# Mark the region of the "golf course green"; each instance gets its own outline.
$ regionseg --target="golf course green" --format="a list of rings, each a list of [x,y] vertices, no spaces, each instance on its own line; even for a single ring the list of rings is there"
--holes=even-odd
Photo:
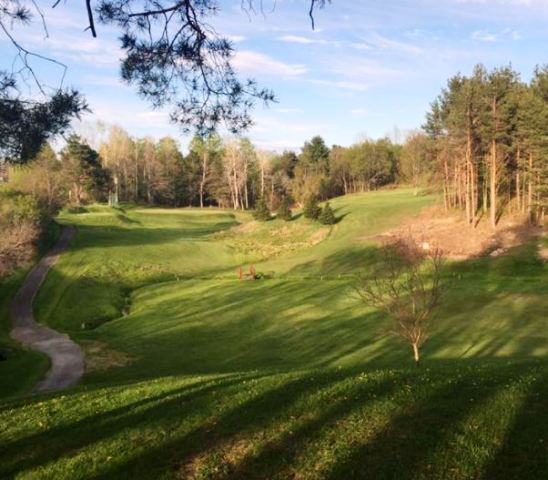
[[[35,317],[42,323],[71,336],[86,352],[88,370],[78,385],[64,391],[27,396],[49,366],[46,358],[9,343],[9,301],[25,276],[21,271],[0,284],[0,341],[11,344],[12,356],[0,364],[0,478],[35,479],[354,479],[548,479],[548,425],[543,420],[548,407],[548,272],[538,253],[540,238],[498,256],[447,262],[444,277],[450,287],[435,315],[431,337],[424,346],[421,368],[414,367],[410,346],[385,333],[389,321],[382,313],[363,304],[353,290],[357,274],[370,270],[381,260],[376,236],[437,201],[433,196],[414,196],[411,189],[395,189],[340,197],[329,201],[339,222],[327,227],[298,215],[291,221],[254,222],[249,213],[209,208],[164,209],[125,205],[115,208],[93,204],[77,212],[62,211],[57,223],[77,226],[76,238],[47,276],[34,301]],[[254,266],[258,280],[240,281],[238,271]]]

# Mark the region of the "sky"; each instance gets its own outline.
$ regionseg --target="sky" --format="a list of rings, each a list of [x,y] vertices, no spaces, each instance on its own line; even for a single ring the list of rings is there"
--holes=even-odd
[[[260,105],[252,112],[255,124],[246,134],[258,147],[271,150],[298,149],[314,135],[321,135],[328,145],[348,145],[365,138],[396,137],[420,127],[430,104],[452,76],[458,73],[469,74],[475,64],[482,63],[489,68],[511,64],[527,82],[536,65],[548,63],[548,0],[334,0],[315,15],[316,29],[312,30],[308,15],[309,0],[263,0],[263,12],[243,12],[240,0],[220,0],[220,14],[210,21],[218,32],[232,40],[236,53],[232,62],[242,77],[255,79],[261,86],[272,88],[278,101],[266,107]],[[84,93],[92,111],[73,127],[95,143],[101,138],[95,122],[124,127],[132,136],[150,136],[158,139],[167,134],[176,138],[184,149],[190,138],[169,122],[168,110],[154,110],[118,77],[120,52],[117,30],[98,24],[98,39],[84,31],[87,21],[83,2],[62,2],[53,10],[50,1],[36,0],[44,11],[48,32],[47,39],[38,16],[30,26],[13,26],[10,32],[26,49],[57,59],[68,67],[63,80],[65,86],[72,86]],[[33,58],[33,65],[45,83],[58,86],[64,72],[60,67]],[[16,52],[6,36],[0,36],[0,69],[11,70]]]

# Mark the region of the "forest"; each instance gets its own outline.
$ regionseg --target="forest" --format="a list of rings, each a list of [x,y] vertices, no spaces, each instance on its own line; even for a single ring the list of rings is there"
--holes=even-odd
[[[14,255],[13,251],[28,251],[40,232],[40,225],[65,206],[79,208],[88,203],[98,201],[116,205],[125,202],[176,207],[187,206],[212,206],[242,210],[254,209],[263,200],[269,211],[275,211],[283,203],[300,206],[310,199],[321,201],[344,194],[369,191],[396,184],[413,185],[417,194],[420,190],[442,194],[445,211],[460,210],[472,229],[485,217],[495,229],[498,220],[505,212],[525,215],[532,224],[543,224],[548,199],[548,137],[545,126],[548,122],[548,66],[537,67],[529,83],[522,82],[518,73],[509,66],[488,71],[479,64],[470,76],[456,75],[448,80],[447,85],[432,103],[422,129],[409,133],[402,145],[387,138],[364,140],[347,147],[335,145],[329,147],[319,135],[304,143],[300,152],[286,151],[279,153],[259,149],[244,137],[222,137],[215,133],[192,138],[185,155],[176,139],[166,137],[159,140],[132,137],[120,127],[111,127],[105,139],[94,149],[83,139],[75,135],[69,137],[63,149],[57,154],[47,142],[35,158],[23,165],[12,166],[9,171],[10,187],[4,193],[2,221],[8,237],[14,236],[0,254],[3,264],[18,264],[17,258],[27,258],[30,253]],[[13,212],[14,198],[26,194],[30,197],[19,201],[21,216]]]

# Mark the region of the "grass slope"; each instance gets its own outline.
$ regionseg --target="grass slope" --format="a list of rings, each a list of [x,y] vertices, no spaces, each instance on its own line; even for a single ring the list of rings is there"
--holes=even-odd
[[[40,320],[70,333],[87,348],[94,365],[79,386],[64,393],[0,402],[0,478],[275,478],[326,479],[369,478],[546,478],[548,472],[547,374],[548,338],[546,267],[538,260],[536,243],[517,248],[504,257],[451,264],[448,273],[454,287],[438,315],[437,331],[426,347],[423,369],[410,368],[408,347],[381,335],[385,319],[377,312],[364,308],[351,294],[352,275],[379,260],[370,238],[433,201],[428,197],[414,197],[410,191],[400,190],[342,197],[331,202],[341,221],[330,229],[304,219],[256,224],[245,214],[216,210],[177,210],[92,207],[85,214],[62,214],[61,221],[78,224],[79,237],[48,277],[35,302]],[[254,282],[236,281],[236,267],[253,263],[269,278]]]
[[[49,367],[49,359],[44,355],[24,348],[16,342],[12,340],[9,334],[12,327],[10,312],[11,301],[22,284],[32,265],[20,268],[7,277],[0,279],[0,399],[15,396],[29,391],[40,379],[46,372]],[[54,222],[49,222],[39,240],[36,261],[50,248],[56,243],[61,231],[60,226]]]

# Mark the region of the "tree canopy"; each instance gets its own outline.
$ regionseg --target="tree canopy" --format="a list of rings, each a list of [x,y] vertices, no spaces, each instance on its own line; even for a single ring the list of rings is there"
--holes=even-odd
[[[123,56],[121,60],[121,77],[129,84],[135,86],[139,95],[148,100],[154,108],[170,107],[172,121],[180,126],[184,132],[193,130],[202,135],[210,133],[222,124],[231,133],[241,133],[252,124],[251,110],[258,101],[268,103],[275,100],[274,93],[267,88],[261,87],[252,79],[240,77],[233,68],[234,48],[230,40],[217,32],[211,23],[212,18],[221,14],[221,2],[217,0],[98,0],[94,5],[91,0],[86,0],[87,29],[94,38],[100,34],[99,25],[114,25],[118,30]],[[51,98],[30,106],[21,101],[12,104],[2,99],[3,116],[0,120],[5,124],[10,118],[16,132],[26,125],[30,117],[37,126],[36,136],[46,138],[61,132],[70,119],[85,108],[77,92],[62,92],[60,88]],[[64,67],[60,62],[29,51],[10,33],[7,25],[11,22],[29,23],[39,15],[47,35],[47,16],[33,0],[0,0],[0,29],[13,44],[25,70],[35,82],[39,90],[44,93],[39,77],[31,65],[33,56],[48,60]],[[9,159],[18,157],[20,162],[28,157],[28,152],[19,152],[17,137],[10,142]],[[246,0],[241,3],[242,10],[249,14],[263,8],[262,1]],[[314,29],[314,10],[324,6],[327,0],[310,0],[308,12]],[[61,1],[57,0],[51,8],[63,8]]]

